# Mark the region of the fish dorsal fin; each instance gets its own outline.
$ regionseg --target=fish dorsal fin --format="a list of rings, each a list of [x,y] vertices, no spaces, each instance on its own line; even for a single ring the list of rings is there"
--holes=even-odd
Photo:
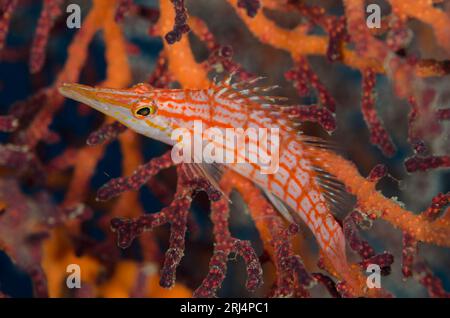
[[[143,94],[144,93],[148,93],[152,91],[153,91],[154,88],[149,84],[147,83],[138,83],[136,84],[129,89],[134,92]]]
[[[318,137],[308,136],[302,133],[300,129],[302,122],[289,116],[289,111],[294,107],[302,107],[298,105],[287,105],[282,103],[286,98],[264,95],[278,86],[260,86],[254,85],[265,77],[257,77],[249,80],[233,82],[233,77],[235,73],[231,72],[221,81],[213,80],[214,97],[219,98],[230,99],[241,104],[250,110],[263,112],[268,117],[272,119],[274,124],[287,131],[296,134],[303,145],[312,149],[317,149],[335,151],[340,149],[336,144]],[[319,168],[317,161],[321,159],[310,155],[309,158],[316,173],[317,182],[321,189],[330,209],[336,215],[340,215],[350,208],[352,200],[351,196],[346,190],[344,185],[337,180],[334,176]],[[287,220],[292,221],[292,216],[289,211],[289,207],[284,202],[268,191],[265,191],[268,198],[274,206]]]
[[[319,149],[324,149],[334,151],[341,151],[343,147],[341,147],[331,140],[327,140],[323,138],[319,137],[306,135],[300,131],[299,130],[298,134],[302,144],[307,145],[307,146]]]
[[[221,81],[214,80],[213,85],[215,97],[219,97],[223,98],[232,99],[238,102],[245,102],[245,105],[256,110],[270,110],[272,105],[273,106],[287,100],[285,97],[265,95],[267,93],[279,87],[278,85],[260,86],[254,85],[266,77],[255,77],[251,79],[238,81],[232,83],[235,72],[229,74]]]
[[[242,105],[245,111],[261,112],[264,116],[273,119],[273,124],[283,128],[287,131],[292,132],[301,133],[300,129],[303,122],[298,115],[295,115],[297,108],[306,107],[301,105],[290,104],[288,98],[284,97],[271,95],[270,92],[277,88],[277,85],[269,86],[257,85],[258,82],[266,77],[255,77],[251,79],[233,82],[233,77],[235,73],[230,73],[221,81],[214,80],[212,86],[212,94],[215,98],[231,100],[236,103]]]

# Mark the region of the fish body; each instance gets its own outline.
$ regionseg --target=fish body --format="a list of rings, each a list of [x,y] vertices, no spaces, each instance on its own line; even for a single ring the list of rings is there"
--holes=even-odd
[[[318,174],[308,156],[308,150],[311,146],[306,143],[304,138],[296,129],[289,118],[274,106],[270,97],[260,96],[261,89],[246,86],[242,88],[239,84],[231,85],[227,81],[204,89],[154,89],[147,85],[141,84],[126,90],[116,90],[97,88],[76,84],[65,84],[59,90],[65,96],[87,104],[96,109],[116,119],[137,132],[170,145],[175,145],[176,141],[171,136],[175,129],[184,129],[193,133],[195,122],[201,121],[204,131],[213,128],[222,132],[222,136],[226,136],[226,129],[233,128],[278,129],[279,156],[278,169],[273,173],[262,173],[262,167],[258,162],[224,163],[222,164],[254,182],[269,195],[276,206],[292,211],[295,217],[300,217],[311,230],[325,255],[333,265],[334,269],[346,280],[352,279],[346,272],[348,268],[345,252],[345,241],[342,229],[331,213],[324,191],[318,181]],[[246,138],[244,144],[246,149],[256,149],[258,145],[256,140]],[[216,147],[222,147],[224,152],[233,151],[237,157],[240,149],[229,150],[224,144],[225,138],[220,142],[216,142]],[[269,145],[274,142],[272,133],[266,137]]]

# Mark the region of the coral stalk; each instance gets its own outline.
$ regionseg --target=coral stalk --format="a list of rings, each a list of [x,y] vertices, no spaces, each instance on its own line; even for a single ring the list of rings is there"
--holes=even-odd
[[[417,215],[403,208],[399,203],[385,197],[375,189],[375,183],[361,176],[357,170],[354,164],[334,153],[324,150],[311,149],[311,155],[321,159],[315,161],[319,166],[336,177],[340,181],[345,184],[347,191],[356,196],[359,208],[367,215],[373,214],[382,219],[386,220],[394,226],[412,235],[416,240],[441,246],[450,247],[450,222],[449,215],[447,214],[433,221],[429,221],[422,215]]]

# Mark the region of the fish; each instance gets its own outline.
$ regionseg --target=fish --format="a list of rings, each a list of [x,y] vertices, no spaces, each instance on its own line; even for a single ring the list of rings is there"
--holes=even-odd
[[[278,144],[278,165],[275,173],[264,173],[262,163],[256,160],[247,160],[243,162],[203,163],[195,158],[187,165],[192,173],[205,177],[220,190],[220,177],[226,169],[230,169],[255,183],[264,193],[277,210],[290,222],[304,222],[313,233],[322,253],[345,282],[356,289],[358,284],[347,260],[344,234],[342,228],[334,216],[332,210],[333,205],[338,205],[339,192],[345,191],[342,186],[333,176],[318,168],[313,162],[320,159],[311,155],[316,147],[327,147],[327,143],[315,137],[307,136],[299,129],[300,123],[289,116],[289,105],[284,105],[285,98],[267,95],[275,86],[256,86],[261,77],[250,80],[233,82],[233,73],[221,81],[212,81],[209,87],[200,89],[157,89],[145,83],[141,83],[126,89],[99,88],[75,83],[64,83],[59,88],[59,92],[66,97],[85,104],[108,116],[112,117],[137,133],[175,147],[179,140],[172,138],[175,130],[180,129],[193,133],[195,122],[201,122],[204,129],[212,128],[222,132],[222,136],[226,136],[226,129],[275,129],[279,132],[278,140],[271,134],[265,136],[269,144]],[[245,149],[227,149],[226,137],[214,144],[225,152],[232,151],[236,156],[247,153],[259,145],[253,138],[246,138],[242,145]],[[271,155],[272,148],[267,147],[265,155]]]

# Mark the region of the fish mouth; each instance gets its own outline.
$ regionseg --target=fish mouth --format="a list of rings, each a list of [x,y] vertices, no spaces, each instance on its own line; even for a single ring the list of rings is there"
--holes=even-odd
[[[75,83],[63,83],[58,89],[60,94],[68,98],[79,102],[87,105],[107,115],[111,115],[108,105],[104,104],[98,99],[95,88],[86,85]]]
[[[65,83],[58,87],[59,92],[64,96],[71,99],[87,105],[100,112],[108,116],[113,118],[128,127],[142,134],[145,134],[145,125],[139,123],[131,114],[130,107],[136,100],[139,97],[136,93],[125,90],[119,90],[107,88],[98,88],[76,83]]]
[[[130,96],[120,96],[116,90],[104,88],[98,88],[76,83],[63,83],[58,89],[60,94],[66,97],[87,105],[104,114],[112,117],[122,122],[129,116],[129,104],[133,100],[130,100]]]
[[[94,92],[96,88],[90,87],[91,86],[75,83],[63,83],[58,89],[61,94],[66,97],[71,98],[79,94],[83,95],[87,95]]]
[[[71,99],[87,105],[100,112],[108,116],[113,118],[129,128],[143,135],[153,138],[155,137],[149,133],[150,130],[148,121],[139,120],[134,117],[131,110],[132,106],[141,97],[139,93],[125,89],[121,90],[117,89],[93,87],[76,83],[63,83],[58,88],[60,94]],[[162,141],[166,143],[171,139],[166,140],[164,136]]]

